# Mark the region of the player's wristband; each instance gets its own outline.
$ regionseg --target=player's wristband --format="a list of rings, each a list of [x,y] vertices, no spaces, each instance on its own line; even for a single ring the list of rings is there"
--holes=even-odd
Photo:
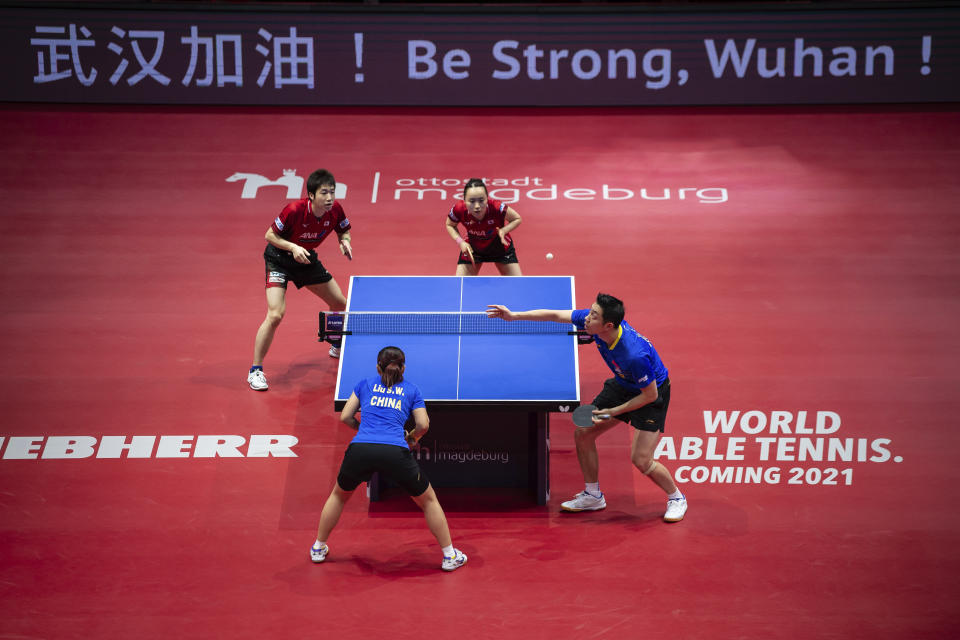
[[[464,240],[461,236],[457,236],[454,240],[458,246],[461,246],[463,244]]]

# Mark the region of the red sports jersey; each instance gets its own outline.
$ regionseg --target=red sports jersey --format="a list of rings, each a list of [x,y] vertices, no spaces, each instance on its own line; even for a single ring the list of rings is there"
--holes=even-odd
[[[505,235],[509,246],[504,247],[500,242],[497,230],[506,225],[505,220],[507,205],[489,197],[487,203],[487,210],[483,218],[478,220],[467,211],[466,205],[462,200],[458,200],[451,209],[448,216],[453,221],[464,225],[467,230],[467,239],[473,249],[482,252],[487,252],[500,249],[509,250],[513,243],[510,234]]]
[[[335,201],[331,210],[325,213],[319,219],[312,213],[309,199],[304,199],[287,204],[271,225],[277,235],[307,249],[315,249],[332,230],[342,234],[352,228],[340,204]]]

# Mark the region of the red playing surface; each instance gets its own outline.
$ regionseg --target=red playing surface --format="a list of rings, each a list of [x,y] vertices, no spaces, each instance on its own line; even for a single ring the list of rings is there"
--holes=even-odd
[[[951,638],[960,632],[956,502],[960,267],[960,120],[956,108],[601,110],[305,110],[5,107],[0,118],[3,263],[1,332],[4,357],[0,466],[0,636],[58,638],[486,637],[513,638]],[[684,477],[691,510],[679,525],[662,523],[663,495],[630,465],[627,427],[601,439],[601,484],[609,505],[603,513],[563,514],[558,504],[582,489],[569,416],[553,415],[550,505],[541,509],[510,493],[440,491],[456,545],[471,556],[467,567],[448,575],[418,510],[404,498],[371,505],[358,491],[331,538],[328,562],[314,567],[306,553],[350,433],[332,408],[336,364],[315,341],[317,298],[291,289],[285,318],[265,365],[271,390],[254,394],[245,384],[255,332],[264,315],[262,236],[286,200],[286,187],[271,185],[244,199],[241,172],[276,180],[289,168],[303,178],[324,165],[348,188],[342,201],[353,226],[354,260],[346,260],[330,240],[319,248],[321,258],[345,289],[351,274],[454,274],[457,251],[442,228],[458,180],[476,176],[513,182],[523,225],[513,233],[524,274],[575,274],[579,305],[603,289],[625,299],[631,323],[653,339],[671,372],[673,395],[666,431],[674,446],[660,460]],[[73,436],[201,436],[295,435],[297,457],[11,459],[9,438]],[[608,373],[592,346],[581,349],[582,396],[589,402]],[[747,414],[728,434],[708,432],[704,412]],[[768,482],[728,482],[746,467],[764,474]],[[447,193],[395,191],[435,180]],[[805,412],[809,434],[795,434],[800,412]],[[777,418],[791,431],[770,433]],[[823,446],[822,462],[805,448]]]

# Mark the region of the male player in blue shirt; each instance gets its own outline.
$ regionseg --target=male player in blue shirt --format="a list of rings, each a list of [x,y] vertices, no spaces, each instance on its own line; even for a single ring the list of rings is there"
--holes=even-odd
[[[574,512],[600,510],[606,507],[604,495],[599,489],[599,460],[596,445],[597,438],[621,422],[632,424],[636,431],[631,448],[631,462],[643,473],[667,493],[667,507],[664,520],[671,523],[682,520],[687,508],[687,501],[676,485],[668,469],[652,458],[663,432],[670,395],[668,372],[652,344],[625,321],[623,301],[601,292],[589,309],[569,310],[550,310],[544,309],[514,312],[502,305],[488,305],[487,315],[509,321],[518,320],[548,321],[571,323],[591,335],[601,356],[614,373],[592,403],[598,407],[594,412],[593,426],[577,428],[574,435],[578,458],[585,482],[585,490],[561,505],[562,510]]]

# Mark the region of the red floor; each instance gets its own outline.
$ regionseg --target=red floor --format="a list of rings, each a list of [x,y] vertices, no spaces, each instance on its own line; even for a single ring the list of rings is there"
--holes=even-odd
[[[271,638],[275,637],[398,638],[952,638],[958,635],[957,431],[960,282],[960,119],[957,108],[617,110],[403,110],[81,109],[0,106],[3,277],[0,328],[5,355],[0,452],[0,638]],[[288,312],[266,364],[270,391],[255,394],[244,384],[255,331],[263,316],[262,235],[287,198],[285,187],[267,187],[245,200],[235,172],[279,178],[287,168],[304,177],[321,165],[349,188],[342,202],[354,226],[355,261],[347,263],[328,242],[319,253],[344,288],[353,274],[453,274],[456,250],[441,228],[453,194],[394,192],[412,182],[481,176],[515,182],[524,223],[514,235],[525,274],[574,274],[581,306],[602,289],[625,299],[630,322],[653,339],[671,372],[673,395],[662,462],[679,474],[691,508],[682,524],[664,524],[662,494],[628,465],[629,430],[607,434],[601,446],[601,484],[610,506],[598,514],[560,514],[557,505],[582,488],[568,417],[553,416],[552,501],[543,509],[512,496],[440,491],[456,543],[471,561],[454,575],[438,571],[439,553],[418,512],[403,498],[372,505],[358,492],[331,539],[329,562],[313,567],[306,554],[350,431],[338,423],[331,403],[337,365],[314,340],[317,301],[305,291],[289,293]],[[188,436],[181,458],[77,458],[51,458],[64,435],[102,447],[113,436]],[[296,457],[194,457],[204,435],[294,435]],[[581,351],[582,396],[593,397],[607,372],[592,347]],[[740,412],[729,433],[707,429],[720,412]],[[763,482],[729,482],[746,468],[765,477]],[[801,411],[812,434],[795,434]],[[791,431],[770,432],[779,416]],[[828,432],[815,433],[818,411]]]

